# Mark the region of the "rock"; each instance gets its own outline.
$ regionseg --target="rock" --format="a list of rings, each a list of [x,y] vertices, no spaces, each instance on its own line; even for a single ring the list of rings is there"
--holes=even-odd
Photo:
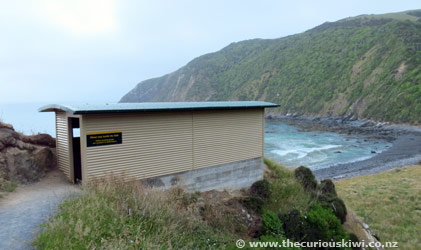
[[[36,147],[30,144],[28,144],[22,141],[18,140],[17,141],[15,146],[20,149],[23,150],[27,150],[32,151],[36,149]]]
[[[7,124],[0,121],[0,128],[6,128],[10,129],[14,131],[14,129],[12,125],[11,124]]]
[[[373,150],[372,149],[371,153],[374,154],[377,152]]]
[[[30,154],[26,150],[22,150],[18,148],[14,147],[10,147],[5,151],[6,167],[6,179],[16,183],[24,183],[33,182],[39,180],[39,178],[43,176],[44,172],[39,167],[39,165],[35,164]]]
[[[37,149],[34,153],[27,150],[22,150],[18,148],[14,147],[9,147],[6,151],[4,155],[5,161],[6,173],[6,179],[16,183],[29,183],[37,181],[41,178],[44,177],[47,170],[51,170],[56,167],[56,158],[55,154],[51,148],[45,148]]]
[[[25,136],[15,131],[11,125],[0,122],[0,176],[6,180],[16,183],[29,183],[37,181],[45,175],[47,171],[54,169],[56,166],[55,139],[46,134],[40,134],[32,136]]]
[[[372,127],[376,125],[374,122],[370,121],[367,121],[360,126],[361,127]]]
[[[48,148],[44,147],[36,152],[34,155],[34,159],[37,164],[43,166],[47,170],[52,170],[56,168],[57,166],[57,162],[55,149],[51,148]]]
[[[28,136],[23,136],[22,139],[24,142],[37,145],[51,147],[56,147],[56,140],[48,134],[36,134],[38,135]]]
[[[18,136],[16,135],[17,133],[10,129],[6,128],[0,128],[0,140],[1,146],[0,150],[1,150],[6,147],[12,146],[16,146]]]

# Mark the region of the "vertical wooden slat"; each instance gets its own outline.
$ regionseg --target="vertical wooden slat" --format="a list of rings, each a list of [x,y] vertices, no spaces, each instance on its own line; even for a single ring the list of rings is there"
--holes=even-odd
[[[86,147],[86,140],[82,146],[84,147],[88,178],[103,176],[109,174],[124,174],[133,178],[139,179],[192,170],[193,166],[192,145],[192,116],[191,112],[161,112],[157,113],[112,114],[96,115],[83,115],[83,137],[88,133],[114,131],[122,131],[122,144],[107,145],[90,147]]]
[[[245,109],[241,110],[231,110],[209,111],[194,112],[194,125],[193,129],[194,137],[194,148],[195,168],[202,168],[250,159],[263,156],[262,151],[263,146],[262,129],[263,124],[262,119],[262,115],[263,109]]]
[[[68,127],[67,116],[65,112],[56,112],[56,139],[57,146],[56,146],[58,165],[59,169],[64,172],[67,177],[71,180],[70,157],[69,146],[69,137],[68,132],[69,128]]]

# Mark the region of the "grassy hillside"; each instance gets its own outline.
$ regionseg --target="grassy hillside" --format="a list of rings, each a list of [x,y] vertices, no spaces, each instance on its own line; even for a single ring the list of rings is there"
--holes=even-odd
[[[364,176],[341,180],[335,184],[338,195],[344,199],[347,205],[361,217],[379,237],[382,243],[394,241],[399,242],[399,249],[418,249],[421,244],[421,209],[421,165],[418,166],[408,167],[393,170],[374,175]]]
[[[120,102],[157,101],[239,100],[263,100],[277,103],[281,105],[276,111],[282,113],[295,113],[311,115],[343,115],[352,114],[356,117],[398,122],[421,123],[421,46],[421,10],[381,15],[366,15],[323,24],[303,33],[277,39],[254,39],[231,44],[219,51],[198,57],[173,73],[141,82],[131,91],[122,98]]]
[[[123,179],[114,178],[107,181],[92,183],[84,188],[82,195],[63,203],[58,214],[44,225],[44,229],[34,243],[38,249],[238,249],[235,245],[236,240],[242,239],[247,242],[270,241],[281,241],[288,238],[294,241],[313,241],[348,240],[350,236],[342,227],[340,218],[333,210],[330,202],[335,203],[337,211],[340,207],[336,195],[327,195],[326,186],[316,183],[313,174],[303,176],[265,159],[268,169],[265,174],[265,180],[256,182],[250,189],[242,192],[212,191],[200,193],[187,193],[177,188],[165,191],[147,189],[137,183],[124,182]],[[334,192],[334,188],[328,191]],[[328,196],[329,202],[325,201]]]

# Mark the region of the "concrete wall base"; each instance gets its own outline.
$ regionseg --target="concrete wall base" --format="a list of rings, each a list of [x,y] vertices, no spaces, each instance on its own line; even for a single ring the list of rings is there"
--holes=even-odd
[[[263,168],[263,157],[256,158],[220,165],[183,172],[169,175],[162,176],[141,180],[144,185],[165,189],[178,186],[188,191],[197,191],[220,190],[229,190],[247,188],[251,186],[254,182],[262,179],[264,171]]]

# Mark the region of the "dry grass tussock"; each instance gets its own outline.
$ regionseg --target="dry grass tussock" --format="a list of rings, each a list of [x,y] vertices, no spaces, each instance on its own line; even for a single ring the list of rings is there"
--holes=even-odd
[[[302,235],[295,226],[298,222],[315,240],[324,239],[331,235],[341,239],[348,237],[342,228],[340,222],[331,209],[322,207],[317,201],[317,191],[308,191],[296,177],[293,171],[287,169],[265,158],[266,168],[264,180],[257,181],[247,190],[234,192],[222,191],[215,191],[188,193],[179,188],[164,190],[146,188],[136,181],[130,181],[122,177],[111,176],[85,184],[81,195],[62,204],[59,213],[46,223],[42,232],[33,244],[39,249],[236,249],[235,242],[239,238],[249,241],[290,239],[300,241]],[[335,221],[334,227],[328,223]],[[316,186],[324,186],[316,183]]]
[[[230,239],[215,230],[202,220],[198,209],[187,209],[188,195],[177,189],[173,189],[166,191],[155,190],[146,188],[137,182],[127,182],[124,178],[116,177],[100,181],[95,181],[86,185],[81,196],[64,202],[58,215],[54,217],[44,226],[44,230],[39,237],[35,240],[34,245],[40,249],[172,249],[219,248],[231,243]]]

